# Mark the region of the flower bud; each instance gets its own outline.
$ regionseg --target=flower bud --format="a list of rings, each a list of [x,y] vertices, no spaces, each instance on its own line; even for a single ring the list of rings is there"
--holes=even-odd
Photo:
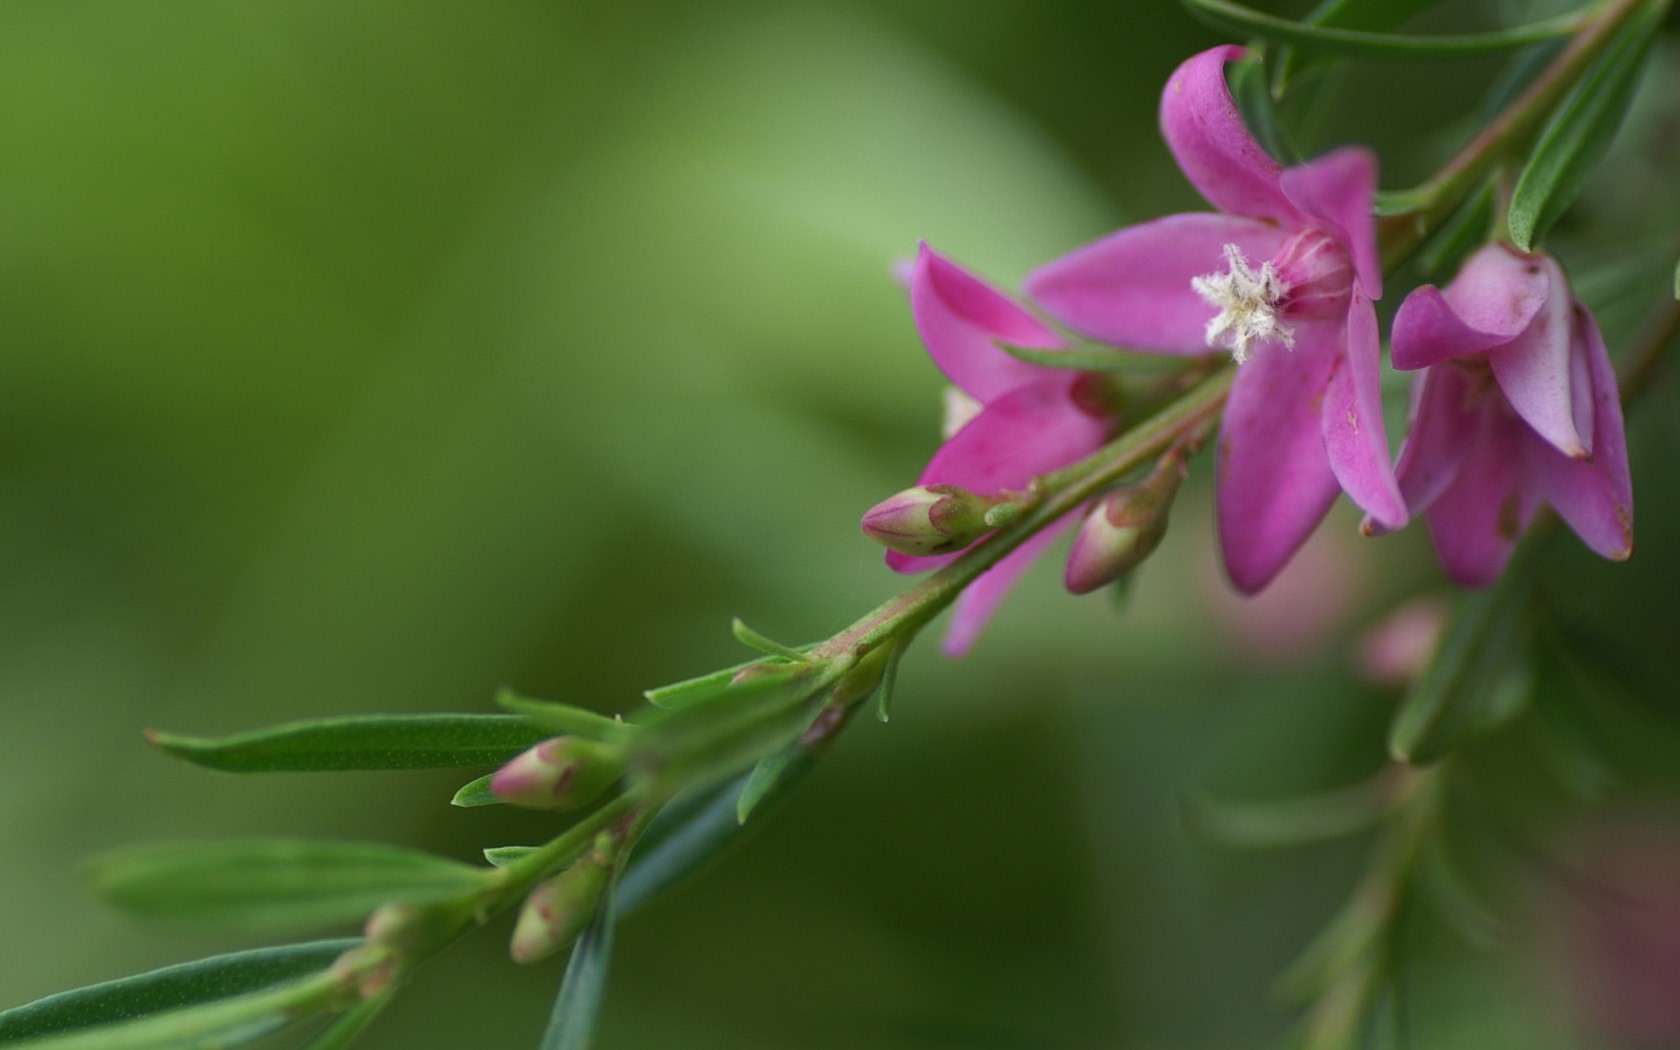
[[[908,489],[876,505],[865,514],[861,523],[863,531],[873,540],[894,551],[913,556],[939,555],[960,550],[991,529],[985,521],[986,512],[1003,501],[982,497],[952,485],[931,485]]]
[[[515,963],[526,964],[538,962],[565,948],[576,938],[593,915],[609,874],[610,856],[602,853],[600,844],[564,871],[537,886],[528,896],[518,918],[510,944],[510,954]]]
[[[448,939],[470,922],[471,907],[453,902],[434,905],[420,905],[403,902],[383,904],[373,911],[364,924],[363,935],[367,942],[384,946],[401,955],[411,957],[421,953],[426,947]]]
[[[1074,594],[1085,594],[1117,581],[1152,554],[1166,532],[1169,509],[1184,475],[1182,462],[1169,456],[1143,481],[1108,494],[1087,516],[1075,538],[1064,572],[1065,589]]]
[[[561,736],[543,742],[522,753],[503,766],[492,778],[491,791],[498,798],[510,804],[532,809],[567,810],[587,804],[620,778],[624,770],[622,754],[617,747],[574,736]]]

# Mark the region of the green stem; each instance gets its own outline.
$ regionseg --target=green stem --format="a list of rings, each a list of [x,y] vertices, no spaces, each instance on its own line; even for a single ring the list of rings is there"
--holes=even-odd
[[[1379,228],[1385,269],[1393,269],[1410,256],[1430,232],[1511,155],[1527,146],[1587,69],[1597,59],[1621,27],[1647,0],[1608,0],[1582,22],[1578,31],[1547,67],[1446,165],[1422,185],[1397,196],[1413,204],[1405,212],[1381,220]]]

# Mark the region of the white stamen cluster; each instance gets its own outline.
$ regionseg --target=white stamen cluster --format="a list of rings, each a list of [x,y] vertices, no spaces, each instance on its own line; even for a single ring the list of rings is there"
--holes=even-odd
[[[1279,304],[1291,286],[1279,276],[1269,260],[1257,271],[1250,267],[1239,246],[1228,242],[1223,249],[1229,269],[1227,273],[1218,273],[1192,278],[1192,287],[1202,297],[1221,311],[1207,323],[1206,338],[1209,346],[1227,345],[1238,365],[1249,359],[1249,345],[1254,341],[1274,338],[1293,348],[1293,330],[1279,321]]]

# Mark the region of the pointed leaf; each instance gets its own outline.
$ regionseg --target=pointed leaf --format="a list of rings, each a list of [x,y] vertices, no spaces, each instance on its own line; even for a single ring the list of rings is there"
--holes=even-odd
[[[212,1003],[281,986],[326,969],[340,954],[361,942],[356,938],[344,938],[238,952],[172,966],[142,974],[60,993],[0,1013],[0,1047],[50,1035],[58,1035],[208,1003]]]
[[[620,740],[630,729],[625,723],[593,711],[566,704],[523,697],[509,689],[501,689],[496,699],[498,705],[522,717],[545,732],[546,736],[561,735],[572,735],[600,741]]]
[[[1418,271],[1427,282],[1445,285],[1457,272],[1465,258],[1473,251],[1488,242],[1494,211],[1494,185],[1490,182],[1484,186],[1446,220],[1419,252],[1417,258]]]
[[[233,772],[421,769],[500,764],[548,735],[522,718],[509,715],[438,714],[428,715],[359,716],[303,721],[221,738],[198,738],[152,731],[145,734],[149,744],[199,766]]]
[[[1189,11],[1200,20],[1216,28],[1244,36],[1252,35],[1292,45],[1304,51],[1321,51],[1344,56],[1403,61],[1424,61],[1461,58],[1513,49],[1542,40],[1569,35],[1581,25],[1583,16],[1573,13],[1486,33],[1417,36],[1310,25],[1267,14],[1227,0],[1182,0]]]
[[[779,751],[760,760],[748,776],[737,798],[736,807],[737,823],[744,824],[753,810],[778,781],[790,761],[799,750],[799,742],[795,740]]]
[[[903,653],[908,647],[908,640],[892,646],[886,658],[886,663],[881,680],[877,711],[878,720],[883,723],[889,722],[890,708],[895,692],[900,663]]]
[[[1392,810],[1397,798],[1390,779],[1378,777],[1350,787],[1303,798],[1257,802],[1196,797],[1185,801],[1185,819],[1191,831],[1226,846],[1268,848],[1322,841],[1347,835],[1371,827]]]
[[[391,995],[385,994],[362,1000],[338,1018],[306,1046],[304,1050],[343,1050],[354,1042],[371,1024],[390,1001]]]
[[[1508,721],[1526,704],[1533,681],[1527,646],[1531,632],[1532,558],[1518,554],[1499,581],[1489,589],[1462,595],[1455,615],[1428,669],[1400,705],[1390,732],[1390,751],[1397,759],[1419,766],[1438,760],[1466,740]]]
[[[664,711],[641,725],[628,747],[628,765],[643,787],[657,797],[685,787],[729,776],[797,738],[815,713],[816,697],[833,681],[810,664],[789,665],[734,683],[717,695],[675,711]]]
[[[256,929],[316,926],[359,919],[378,905],[390,902],[426,903],[460,897],[485,888],[488,871],[426,853],[387,845],[280,839],[247,840],[141,846],[96,859],[89,867],[96,892],[112,903],[143,917]]]
[[[803,662],[807,659],[805,652],[810,646],[796,648],[773,640],[751,628],[739,618],[732,620],[732,632],[735,638],[744,645],[772,656],[777,656],[793,662]]]
[[[1424,11],[1439,4],[1443,0],[1322,0],[1302,21],[1306,25],[1373,31],[1392,30]],[[1302,51],[1286,46],[1279,49],[1271,95],[1281,99],[1285,94],[1288,86],[1297,76],[1325,63],[1331,57],[1323,52]]]
[[[485,848],[483,852],[486,860],[495,867],[504,867],[540,850],[543,847],[533,846],[505,846]]]
[[[1633,98],[1645,60],[1661,22],[1664,5],[1647,5],[1642,13],[1633,17],[1563,106],[1543,134],[1519,179],[1510,204],[1508,220],[1512,240],[1524,251],[1530,251],[1572,203],[1617,132]]]
[[[539,1050],[584,1050],[589,1046],[597,1024],[608,978],[616,919],[615,890],[610,884],[595,915],[574,946],[548,1027],[539,1043]]]
[[[477,778],[458,789],[451,800],[451,805],[463,808],[470,808],[503,804],[503,800],[496,796],[490,788],[496,773],[491,773]]]
[[[644,695],[654,706],[669,710],[675,710],[716,696],[729,686],[740,672],[756,666],[775,666],[794,662],[772,658],[749,661],[694,678],[644,691]],[[813,646],[807,645],[799,648],[801,661]]]

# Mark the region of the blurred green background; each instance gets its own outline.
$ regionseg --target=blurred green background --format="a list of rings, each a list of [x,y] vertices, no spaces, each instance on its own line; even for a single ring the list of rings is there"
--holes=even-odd
[[[86,855],[139,840],[256,833],[379,838],[473,859],[480,847],[536,839],[542,818],[446,806],[457,773],[243,779],[191,770],[147,752],[143,727],[212,734],[329,713],[487,709],[497,685],[622,711],[647,687],[736,661],[730,616],[796,641],[833,632],[899,586],[855,526],[862,509],[910,481],[937,443],[939,378],[920,350],[889,266],[924,238],[1000,283],[1123,222],[1198,205],[1153,130],[1158,87],[1182,57],[1218,41],[1172,5],[968,0],[654,3],[11,0],[0,17],[0,832],[0,1006],[250,941],[141,928],[93,904],[73,874]],[[1053,566],[1029,578],[967,661],[951,665],[925,644],[907,660],[892,723],[864,719],[750,845],[622,930],[603,1048],[1257,1047],[1284,1030],[1269,982],[1336,906],[1357,871],[1360,844],[1237,855],[1185,838],[1177,802],[1191,788],[1268,796],[1344,783],[1374,770],[1392,697],[1357,681],[1341,645],[1401,597],[1437,579],[1421,534],[1359,542],[1344,507],[1272,595],[1246,606],[1224,595],[1214,566],[1205,467],[1127,606],[1061,595]],[[365,1043],[369,1048],[532,1046],[545,1021],[560,962],[519,971],[504,959],[505,921],[424,971]],[[1459,115],[1492,65],[1405,70],[1406,99],[1374,89],[1391,70],[1360,71],[1324,127],[1327,142],[1363,135],[1384,149],[1394,187],[1419,177],[1464,134]],[[1430,956],[1443,996],[1427,1046],[1536,1045],[1523,979],[1450,944]],[[1665,554],[1630,605],[1658,608]],[[1644,557],[1666,512],[1643,502]],[[1595,587],[1610,570],[1566,551]]]

